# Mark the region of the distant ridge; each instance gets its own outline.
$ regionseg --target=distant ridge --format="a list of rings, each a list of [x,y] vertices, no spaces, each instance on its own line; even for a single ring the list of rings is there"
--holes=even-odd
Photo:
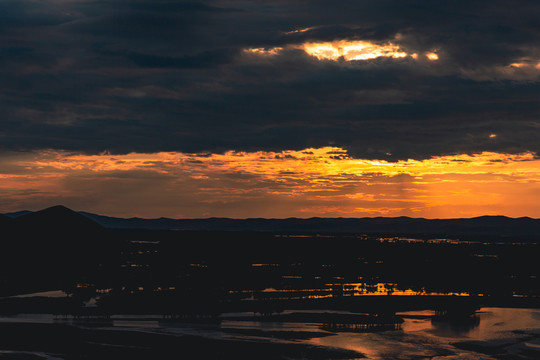
[[[32,213],[32,211],[25,210],[21,210],[23,211],[12,212],[4,214],[6,216],[10,218],[15,218]]]
[[[540,220],[527,217],[511,218],[504,216],[483,216],[472,218],[450,219],[432,219],[403,217],[344,218],[297,218],[275,219],[256,218],[244,219],[216,218],[194,219],[179,219],[161,218],[155,219],[110,217],[86,212],[76,212],[63,206],[56,206],[35,212],[25,212],[11,219],[4,215],[0,217],[0,225],[13,223],[20,227],[44,230],[53,229],[69,233],[75,233],[99,231],[103,229],[162,230],[206,231],[262,231],[266,232],[322,234],[326,233],[343,234],[347,233],[392,236],[447,237],[461,238],[484,237],[508,239],[527,238],[540,239]]]
[[[164,230],[253,231],[287,232],[296,233],[353,233],[426,236],[453,236],[457,237],[480,236],[509,237],[529,237],[540,238],[540,219],[533,219],[528,217],[512,218],[501,216],[482,216],[473,218],[453,219],[432,219],[403,217],[345,218],[310,218],[306,219],[298,218],[276,219],[253,218],[248,219],[212,218],[202,219],[173,219],[165,218],[153,219],[108,217],[84,212],[80,213],[86,216],[107,228],[126,229]]]

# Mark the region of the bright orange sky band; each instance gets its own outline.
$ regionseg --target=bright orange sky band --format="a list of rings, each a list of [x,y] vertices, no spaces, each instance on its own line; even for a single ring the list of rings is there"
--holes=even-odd
[[[71,208],[112,216],[166,217],[179,218],[214,217],[246,218],[251,217],[327,217],[404,216],[434,218],[473,217],[483,215],[496,215],[540,217],[540,161],[531,152],[513,155],[487,152],[470,155],[465,154],[395,162],[355,159],[349,156],[345,150],[335,147],[298,151],[268,152],[228,152],[224,154],[155,153],[151,154],[132,153],[124,155],[85,155],[54,151],[9,154],[0,157],[0,213],[25,209],[36,210],[56,204],[63,204]]]

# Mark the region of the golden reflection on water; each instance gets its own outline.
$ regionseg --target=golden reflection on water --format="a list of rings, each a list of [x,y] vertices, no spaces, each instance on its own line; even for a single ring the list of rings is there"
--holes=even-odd
[[[361,283],[347,283],[340,285],[343,287],[343,291],[349,293],[353,296],[368,295],[391,295],[408,296],[429,295],[434,296],[438,295],[457,296],[469,296],[469,294],[465,292],[450,292],[446,293],[440,292],[428,292],[424,290],[419,291],[411,289],[399,289],[397,283],[388,283],[380,282],[375,284]],[[340,286],[332,284],[328,284],[334,286]]]
[[[260,290],[232,290],[228,292],[231,294],[248,294],[252,296],[247,300],[264,299],[316,299],[346,296],[388,296],[392,295],[397,296],[471,296],[466,292],[430,292],[423,290],[403,289],[399,289],[397,283],[387,283],[383,282],[375,283],[357,282],[359,283],[329,283],[320,288],[298,289],[279,289],[271,287]],[[286,279],[296,279],[296,277],[285,276]]]
[[[351,333],[343,333],[337,332],[334,336],[309,339],[308,343],[313,345],[334,347],[357,351],[365,355],[367,359],[377,360],[396,359],[418,359],[431,358],[435,359],[486,360],[495,359],[482,353],[482,348],[486,346],[503,354],[529,354],[519,359],[538,359],[540,354],[540,345],[537,334],[540,329],[540,309],[487,308],[483,308],[477,312],[478,322],[473,326],[461,326],[450,323],[433,323],[431,319],[434,311],[415,311],[400,313],[404,318],[405,322],[401,326],[402,330],[397,332]],[[469,350],[464,350],[454,345],[460,342],[465,342],[471,345]]]

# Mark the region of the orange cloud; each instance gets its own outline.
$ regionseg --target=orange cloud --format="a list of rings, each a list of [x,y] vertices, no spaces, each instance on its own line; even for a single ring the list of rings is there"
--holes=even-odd
[[[430,52],[426,54],[427,59],[433,61],[437,60],[439,59],[439,55],[438,54],[433,52]]]
[[[245,52],[250,53],[262,55],[276,55],[280,53],[283,49],[282,47],[274,47],[270,48],[249,48],[244,50]]]
[[[398,45],[391,42],[380,44],[367,41],[357,40],[336,40],[331,42],[308,42],[301,44],[293,45],[289,45],[288,48],[293,49],[300,49],[304,51],[309,55],[321,60],[337,60],[341,58],[347,61],[360,60],[368,60],[381,57],[396,58],[403,58],[409,56],[417,60],[417,54],[410,54],[405,51]],[[282,47],[274,47],[272,48],[247,48],[243,52],[263,55],[277,55],[285,49]],[[306,30],[298,30],[301,31],[308,31]]]
[[[395,161],[355,159],[336,146],[298,151],[266,152],[241,152],[231,151],[221,154],[194,154],[167,152],[148,154],[134,153],[122,155],[88,155],[50,151],[0,159],[4,169],[10,170],[0,174],[0,211],[18,210],[24,207],[33,209],[57,203],[63,203],[73,208],[120,216],[158,216],[181,217],[217,216],[240,217],[379,216],[466,217],[490,214],[540,217],[540,206],[536,200],[540,197],[540,161],[532,153],[506,154],[488,152],[435,157],[424,160]]]
[[[302,45],[302,47],[306,53],[319,59],[336,60],[342,57],[347,61],[358,60],[367,60],[382,57],[400,58],[407,57],[409,54],[401,50],[399,46],[391,43],[381,44],[377,44],[365,41],[341,40],[340,41],[326,42],[309,42]]]
[[[321,60],[329,60],[336,61],[342,59],[346,61],[359,61],[370,60],[382,57],[398,59],[409,57],[415,60],[419,60],[419,53],[410,52],[394,42],[378,43],[361,40],[353,40],[343,39],[328,42],[314,41],[310,41],[299,44],[293,44],[283,47],[249,48],[244,49],[244,53],[259,55],[270,56],[280,55],[284,49],[298,49],[302,50],[307,54]],[[439,54],[432,52],[428,52],[424,54],[426,60],[433,61],[439,60]],[[289,34],[308,31],[310,28],[285,33]],[[399,35],[396,39],[400,39]]]

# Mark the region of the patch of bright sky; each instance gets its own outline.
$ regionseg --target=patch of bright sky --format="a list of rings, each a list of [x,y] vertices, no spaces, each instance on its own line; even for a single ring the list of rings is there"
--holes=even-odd
[[[54,151],[31,153],[24,157],[1,158],[4,169],[0,186],[0,212],[17,210],[61,203],[74,208],[117,216],[143,216],[194,217],[217,216],[241,217],[338,216],[379,216],[465,217],[492,214],[540,217],[540,205],[535,200],[540,193],[540,161],[533,153],[509,154],[486,152],[478,154],[463,154],[434,157],[429,159],[396,161],[357,159],[350,157],[345,150],[336,146],[298,151],[266,152],[241,152],[231,151],[221,154],[193,154],[169,152],[147,154],[135,153],[120,155],[86,155]],[[7,208],[19,203],[17,209]]]
[[[261,55],[277,55],[287,48],[300,49],[319,60],[331,60],[335,61],[342,59],[349,61],[354,61],[375,59],[381,57],[385,57],[397,59],[400,58],[410,57],[416,60],[418,59],[418,54],[413,52],[409,53],[396,44],[390,42],[379,44],[373,42],[358,40],[338,40],[329,42],[306,42],[301,44],[291,45],[285,47],[253,48],[247,48],[243,52]],[[438,55],[434,52],[425,53],[426,58],[433,61],[439,59]],[[308,31],[309,28],[286,32],[289,34]]]
[[[380,57],[403,58],[408,56],[409,54],[403,51],[401,51],[399,46],[391,43],[383,44],[377,44],[365,41],[358,41],[340,40],[342,41],[326,42],[319,43],[317,42],[309,42],[302,45],[305,52],[310,55],[315,57],[320,60],[324,59],[331,60],[336,60],[342,57],[347,61],[360,60],[365,60],[374,59]]]

